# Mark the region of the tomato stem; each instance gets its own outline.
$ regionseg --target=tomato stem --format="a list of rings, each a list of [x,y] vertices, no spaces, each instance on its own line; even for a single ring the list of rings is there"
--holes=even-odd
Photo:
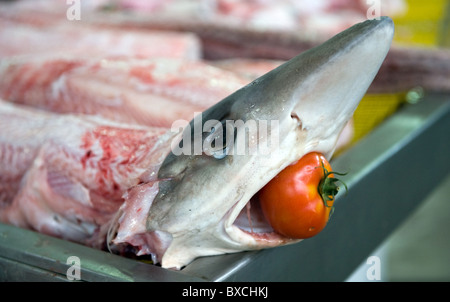
[[[339,186],[335,183],[341,182],[344,186],[347,192],[348,190],[347,185],[343,181],[339,179],[334,177],[330,177],[331,174],[334,174],[342,176],[348,173],[341,173],[332,171],[328,171],[321,160],[321,166],[324,172],[324,176],[320,182],[318,188],[319,193],[321,196],[325,206],[334,208],[328,204],[329,201],[333,201],[339,190]]]

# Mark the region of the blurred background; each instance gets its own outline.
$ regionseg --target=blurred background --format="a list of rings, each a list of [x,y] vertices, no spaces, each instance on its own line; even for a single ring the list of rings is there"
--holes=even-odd
[[[349,282],[402,281],[450,281],[450,241],[449,237],[450,217],[450,205],[448,201],[450,194],[450,173],[422,203],[414,213],[386,240],[370,255],[379,257],[381,266],[381,280],[367,280],[367,271],[370,265],[364,262],[348,279]]]
[[[409,218],[371,255],[379,256],[381,263],[381,281],[450,281],[450,195],[450,170],[448,175]],[[407,8],[404,14],[393,19],[396,25],[395,42],[407,45],[415,44],[430,47],[440,46],[445,47],[450,47],[450,1],[440,0],[425,1],[415,0],[406,0]],[[363,262],[357,271],[347,281],[368,281],[366,275],[369,265]]]

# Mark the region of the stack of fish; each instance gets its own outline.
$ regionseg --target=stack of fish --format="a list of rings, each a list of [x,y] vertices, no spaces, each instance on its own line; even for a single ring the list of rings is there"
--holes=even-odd
[[[315,49],[283,64],[288,59],[308,48],[322,43],[332,35],[361,20],[362,2],[355,6],[355,1],[315,1],[314,7],[295,1],[92,1],[88,4],[77,1],[20,0],[0,5],[0,221],[92,246],[117,250],[131,247],[137,255],[151,255],[161,266],[180,268],[199,256],[270,247],[297,241],[275,234],[269,226],[262,226],[259,233],[237,226],[235,221],[252,220],[255,226],[260,219],[257,209],[250,210],[250,198],[282,169],[309,151],[318,150],[331,158],[339,136],[374,77],[389,48],[392,37],[392,22],[386,18],[359,24]],[[209,155],[193,157],[186,154],[175,159],[171,151],[180,138],[180,126],[195,125],[195,117],[203,114],[203,118],[220,122],[225,120],[274,119],[280,121],[280,145],[263,165],[257,155],[223,159]],[[403,89],[403,82],[394,87],[386,78],[389,71],[412,61],[403,55],[400,63],[393,56],[381,70],[388,70],[372,89]],[[434,63],[447,58],[448,53],[420,52]],[[277,28],[260,28],[275,18],[270,12],[283,17]],[[328,14],[327,24],[320,24],[320,18],[305,8]],[[427,83],[448,89],[449,81]],[[333,12],[343,8],[345,12],[339,19]],[[305,36],[295,31],[299,26],[305,29]],[[339,73],[348,67],[352,70],[345,75]],[[331,106],[326,102],[331,95],[334,100]],[[233,58],[213,62],[212,58]],[[441,66],[441,71],[448,74],[448,68]],[[334,121],[332,126],[325,122],[327,118]]]

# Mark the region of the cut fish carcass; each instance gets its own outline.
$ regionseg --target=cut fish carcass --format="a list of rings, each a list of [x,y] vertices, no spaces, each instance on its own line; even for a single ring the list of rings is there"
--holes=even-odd
[[[1,18],[0,23],[0,58],[22,55],[53,54],[69,54],[81,56],[87,55],[91,56],[138,57],[144,58],[161,57],[196,59],[201,58],[201,45],[195,34],[164,31],[143,31],[135,29],[103,28],[82,23],[74,25],[66,22],[44,27],[37,27]]]
[[[195,112],[202,112],[236,90],[250,82],[245,78],[202,62],[180,59],[155,58],[149,59],[93,59],[84,57],[62,56],[56,57],[43,55],[30,57],[21,57],[0,60],[0,97],[9,101],[61,113],[77,113],[96,114],[121,122],[134,123],[152,126],[170,127],[174,121],[180,119],[188,121],[193,118]]]
[[[0,126],[1,131],[0,153],[0,221],[21,227],[33,229],[43,233],[98,247],[104,244],[106,230],[108,223],[123,203],[122,197],[126,190],[142,181],[151,182],[156,180],[156,172],[168,152],[171,134],[164,128],[153,128],[133,126],[111,122],[98,117],[53,114],[0,101]]]

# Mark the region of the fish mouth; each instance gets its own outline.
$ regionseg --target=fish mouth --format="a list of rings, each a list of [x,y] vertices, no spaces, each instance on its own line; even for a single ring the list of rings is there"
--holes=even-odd
[[[225,216],[224,223],[225,231],[232,240],[251,249],[257,249],[273,247],[301,241],[301,239],[296,239],[283,236],[275,231],[265,217],[261,207],[258,195],[259,191],[258,191],[246,201],[244,198],[240,198],[232,207]]]

